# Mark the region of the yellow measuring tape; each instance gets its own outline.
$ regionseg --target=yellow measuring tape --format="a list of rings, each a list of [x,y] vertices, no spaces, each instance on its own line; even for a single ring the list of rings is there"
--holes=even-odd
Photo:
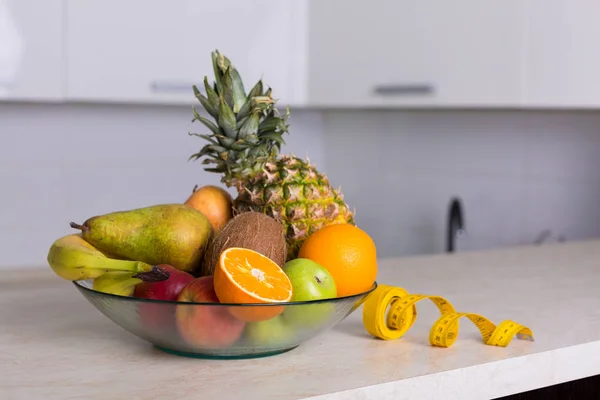
[[[486,345],[506,347],[516,335],[518,339],[533,341],[533,333],[529,328],[510,320],[505,320],[497,326],[483,316],[472,313],[457,312],[452,304],[442,297],[417,294],[410,294],[402,288],[385,285],[379,285],[377,289],[369,295],[365,301],[363,311],[363,323],[367,331],[373,336],[386,340],[400,339],[413,325],[417,317],[416,303],[423,299],[429,299],[436,305],[442,315],[434,324],[430,331],[429,340],[431,345],[441,347],[450,347],[457,339],[459,328],[459,318],[466,317],[472,321],[478,328]]]

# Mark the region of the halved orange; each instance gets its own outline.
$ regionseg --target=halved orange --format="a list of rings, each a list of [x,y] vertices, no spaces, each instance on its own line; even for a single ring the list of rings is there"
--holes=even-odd
[[[220,256],[219,261],[214,273],[214,284],[215,292],[221,303],[258,303],[263,304],[289,302],[292,296],[292,283],[280,266],[269,258],[251,249],[235,247],[231,247],[223,251]],[[229,311],[240,319],[249,322],[266,320],[277,316],[284,310],[284,306],[235,306]]]

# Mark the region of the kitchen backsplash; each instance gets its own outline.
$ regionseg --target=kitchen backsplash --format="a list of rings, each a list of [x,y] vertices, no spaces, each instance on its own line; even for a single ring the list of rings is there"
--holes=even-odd
[[[509,111],[414,111],[410,112],[374,111],[328,112],[324,119],[325,143],[328,173],[334,182],[342,185],[347,199],[357,210],[357,222],[368,229],[374,238],[382,255],[411,255],[446,251],[446,219],[451,199],[455,195],[462,200],[466,236],[457,241],[456,251],[481,249],[511,245],[531,244],[540,239],[558,240],[561,236],[568,241],[600,236],[600,113],[525,112]]]
[[[199,150],[203,144],[204,139],[189,136],[188,132],[204,133],[201,123],[191,123],[192,113],[191,107],[172,107],[101,105],[0,104],[0,132],[2,139],[0,150],[0,184],[2,188],[0,199],[0,236],[2,252],[0,268],[39,266],[45,263],[48,247],[56,237],[73,232],[68,222],[81,222],[88,217],[97,214],[167,202],[183,202],[192,192],[194,185],[219,184],[218,174],[204,172],[202,163],[188,161],[189,156]],[[288,149],[300,155],[308,154],[319,165],[324,163],[320,114],[295,112],[289,121],[295,125],[294,134],[287,137]]]
[[[463,202],[467,236],[457,244],[457,251],[531,243],[546,229],[565,236],[566,240],[600,236],[600,157],[600,113],[437,111],[292,111],[291,130],[285,150],[304,156],[308,154],[312,162],[327,173],[333,184],[341,186],[350,205],[357,209],[357,222],[374,237],[381,257],[444,252],[447,209],[452,196],[459,196]],[[184,201],[195,184],[219,184],[219,176],[203,172],[200,162],[187,162],[188,156],[202,147],[202,140],[186,134],[202,130],[200,124],[191,124],[191,108],[111,105],[0,104],[0,132],[3,141],[0,147],[0,238],[3,244],[0,268],[44,266],[47,248],[56,237],[72,232],[69,221],[81,222],[90,215],[160,203]]]

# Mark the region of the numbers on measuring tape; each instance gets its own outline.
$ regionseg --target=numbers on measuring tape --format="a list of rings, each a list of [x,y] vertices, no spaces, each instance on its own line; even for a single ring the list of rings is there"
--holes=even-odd
[[[415,322],[417,317],[416,303],[424,299],[428,299],[434,303],[441,314],[439,319],[434,323],[430,331],[429,340],[431,345],[439,347],[450,347],[456,341],[459,331],[459,321],[463,316],[470,320],[479,330],[485,345],[507,347],[514,337],[521,340],[533,341],[533,333],[529,328],[510,320],[505,320],[497,326],[482,315],[471,313],[457,312],[452,304],[443,297],[418,294],[409,294],[405,289],[386,285],[379,285],[377,289],[368,296],[364,303],[363,314],[363,324],[371,335],[384,340],[392,340],[400,338],[410,329]]]

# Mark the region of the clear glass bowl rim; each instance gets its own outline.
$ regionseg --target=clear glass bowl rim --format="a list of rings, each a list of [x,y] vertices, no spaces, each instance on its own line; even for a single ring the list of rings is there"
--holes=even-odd
[[[72,282],[75,286],[88,292],[125,301],[148,303],[168,304],[215,306],[242,307],[278,307],[292,305],[302,305],[335,302],[353,299],[368,295],[378,287],[377,281],[373,282],[372,286],[366,291],[342,297],[329,298],[314,300],[290,302],[258,303],[225,303],[203,302],[189,302],[162,300],[158,299],[141,298],[130,296],[125,296],[98,291],[81,284],[82,280]]]

